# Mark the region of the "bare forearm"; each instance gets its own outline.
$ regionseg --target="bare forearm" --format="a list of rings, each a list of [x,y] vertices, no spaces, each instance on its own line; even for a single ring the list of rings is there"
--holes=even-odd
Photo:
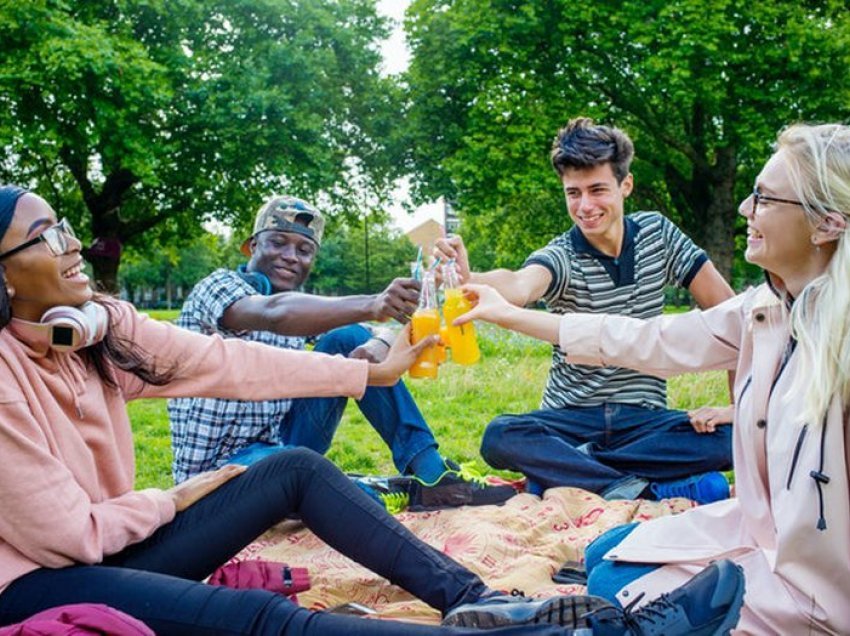
[[[293,292],[279,295],[268,306],[261,317],[262,325],[255,328],[274,332],[282,335],[303,336],[318,335],[338,327],[374,319],[374,296],[361,295],[330,298]]]
[[[538,310],[529,309],[513,306],[509,306],[493,321],[501,327],[527,335],[554,344],[558,344],[561,316]]]
[[[531,297],[528,286],[517,275],[517,273],[506,269],[498,269],[482,273],[471,272],[470,276],[470,282],[477,284],[483,284],[491,286],[499,292],[508,302],[519,307],[523,307],[529,303],[537,299]]]

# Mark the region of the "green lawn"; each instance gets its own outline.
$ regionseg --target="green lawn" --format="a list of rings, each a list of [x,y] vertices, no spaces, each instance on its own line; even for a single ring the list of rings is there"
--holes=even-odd
[[[482,362],[466,369],[452,364],[442,365],[438,380],[408,380],[411,391],[440,443],[442,454],[458,461],[475,461],[481,470],[487,468],[478,455],[478,446],[484,426],[497,414],[509,412],[524,412],[538,407],[550,356],[550,347],[534,340],[486,326],[479,327]],[[138,487],[167,487],[171,486],[169,429],[165,404],[163,400],[142,400],[129,405],[136,439]],[[394,472],[389,451],[359,412],[354,403],[350,403],[328,456],[345,471],[385,474]],[[716,372],[699,375],[685,375],[669,381],[669,395],[672,406],[686,409],[708,404],[727,404],[726,374]],[[158,314],[159,319],[171,319],[176,312]]]

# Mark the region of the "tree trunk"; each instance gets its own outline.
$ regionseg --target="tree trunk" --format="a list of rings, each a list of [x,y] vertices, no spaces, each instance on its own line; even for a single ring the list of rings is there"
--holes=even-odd
[[[105,293],[117,295],[120,291],[118,283],[118,271],[120,263],[120,259],[115,259],[107,257],[93,255],[89,251],[86,255],[86,260],[91,263],[93,268],[95,287],[97,290]]]
[[[704,248],[722,276],[730,282],[735,253],[735,242],[734,238],[737,210],[737,202],[734,195],[737,163],[735,147],[717,149],[713,165],[706,163],[694,166],[690,183],[686,193],[681,193],[691,214],[685,216],[685,226],[691,236],[700,246]]]

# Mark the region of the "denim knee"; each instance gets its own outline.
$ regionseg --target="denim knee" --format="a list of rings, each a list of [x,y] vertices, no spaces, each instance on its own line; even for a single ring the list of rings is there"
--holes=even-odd
[[[333,355],[338,354],[347,356],[353,350],[366,342],[371,338],[371,334],[368,329],[359,324],[355,324],[334,329],[321,336],[314,347],[314,351]]]
[[[600,535],[589,544],[585,549],[585,568],[589,577],[595,568],[604,562],[603,558],[606,553],[615,547],[629,534],[638,526],[637,522],[613,527]]]
[[[513,418],[505,415],[497,417],[488,424],[483,434],[480,449],[481,457],[491,466],[498,468],[509,468],[515,447],[508,439],[510,437],[509,432]]]

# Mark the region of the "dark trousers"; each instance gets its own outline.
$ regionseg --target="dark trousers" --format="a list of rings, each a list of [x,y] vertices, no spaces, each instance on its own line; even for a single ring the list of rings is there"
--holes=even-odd
[[[436,449],[438,445],[431,431],[404,382],[400,381],[390,387],[368,387],[357,404],[366,419],[378,433],[391,451],[394,464],[400,473],[407,473],[412,459],[428,447]],[[344,397],[295,398],[281,428],[281,438],[284,445],[303,446],[324,454],[329,448],[340,422],[348,400]],[[332,330],[321,337],[316,344],[314,351],[347,357],[352,351],[369,340],[372,336],[367,329],[360,325],[352,325]]]
[[[106,559],[102,565],[76,565],[59,569],[39,569],[18,579],[0,594],[0,626],[15,623],[47,608],[74,603],[103,603],[139,619],[161,636],[258,634],[324,635],[478,633],[473,631],[372,620],[311,612],[274,593],[260,590],[232,590],[198,582],[273,525],[295,512],[324,542],[444,612],[459,604],[476,601],[489,590],[477,576],[419,540],[367,496],[327,460],[307,449],[285,450],[258,463],[184,511],[144,541]],[[508,628],[503,634],[557,634],[559,630],[549,627],[538,630]]]
[[[650,481],[672,480],[708,471],[729,469],[732,462],[731,426],[721,426],[713,433],[699,434],[692,428],[686,411],[654,409],[609,403],[604,405],[580,408],[543,409],[524,414],[499,416],[488,425],[481,444],[481,455],[494,468],[518,471],[545,488],[560,486],[573,486],[597,493],[605,493],[624,481],[637,477]]]

